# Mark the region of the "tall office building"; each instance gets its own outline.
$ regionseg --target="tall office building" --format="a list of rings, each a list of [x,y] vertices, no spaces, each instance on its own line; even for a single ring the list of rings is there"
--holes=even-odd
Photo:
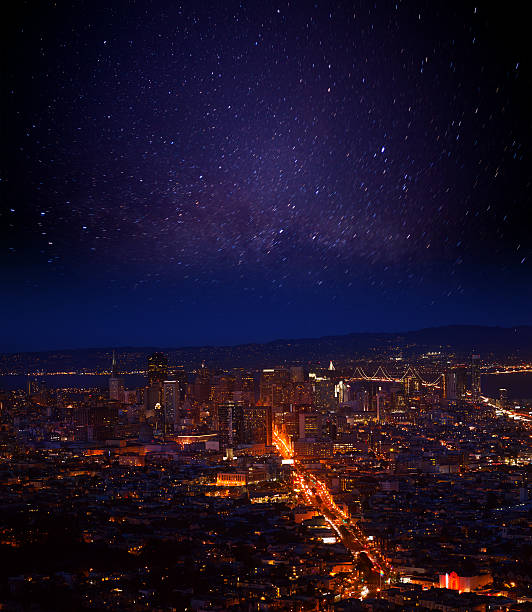
[[[463,399],[465,394],[466,380],[466,372],[465,368],[456,368],[447,372],[446,377],[446,399],[453,401],[458,401]]]
[[[153,384],[145,388],[144,395],[144,402],[146,410],[153,410],[156,403],[163,403],[162,390],[162,383],[153,383]]]
[[[109,398],[123,403],[125,394],[124,389],[124,379],[118,375],[118,371],[116,355],[115,351],[113,351],[112,365],[112,369],[111,376],[109,379]]]
[[[340,380],[336,386],[335,384],[335,395],[337,396],[339,404],[342,404],[349,401],[349,385],[342,380]]]
[[[284,435],[288,437],[292,440],[298,439],[299,429],[299,412],[285,412],[275,415],[275,424],[278,429],[282,431]]]
[[[471,395],[473,402],[477,402],[479,400],[481,393],[481,383],[480,360],[480,355],[472,355],[471,368]]]
[[[380,423],[385,421],[385,414],[384,410],[386,402],[386,395],[379,386],[379,391],[375,394],[376,406],[376,422]]]
[[[43,381],[40,381],[36,378],[30,379],[32,378],[28,378],[27,383],[27,394],[29,395],[33,395],[39,393],[41,390],[41,382]]]
[[[291,378],[292,382],[299,383],[301,383],[305,381],[304,368],[301,366],[294,366],[290,368]]]
[[[253,377],[249,374],[245,372],[241,372],[236,376],[235,383],[235,391],[240,393],[241,398],[246,404],[251,405],[255,403],[255,381]]]
[[[161,402],[157,402],[154,407],[153,411],[154,415],[153,414],[155,429],[156,433],[165,433],[166,429],[165,420],[164,408]]]
[[[304,412],[299,412],[298,419],[298,434],[300,439],[315,438],[321,438],[323,434],[323,418],[320,413]]]
[[[508,392],[506,388],[500,388],[499,391],[499,406],[502,408],[507,408],[508,406]]]
[[[92,440],[105,440],[114,437],[114,428],[118,423],[118,404],[116,401],[93,399],[77,409],[73,415],[73,421],[77,427],[83,429],[83,439]]]
[[[211,374],[204,364],[202,364],[201,369],[197,373],[191,387],[193,399],[199,402],[206,402],[210,400],[211,390]]]
[[[167,378],[168,372],[168,361],[167,356],[160,352],[156,352],[148,356],[148,380],[150,385],[156,382],[163,382]]]
[[[125,398],[124,379],[119,377],[111,377],[109,380],[109,398],[123,403]]]
[[[182,366],[178,366],[173,372],[170,378],[178,382],[179,392],[179,401],[183,402],[186,398],[188,382],[188,377],[187,373]]]
[[[272,410],[271,406],[264,406],[258,405],[256,406],[248,406],[243,408],[243,431],[242,442],[247,444],[256,443],[263,443],[267,446],[272,446]]]
[[[311,382],[305,381],[307,382],[293,382],[291,386],[290,399],[290,403],[293,409],[297,409],[297,406],[307,406],[312,404],[313,400],[313,388]]]
[[[338,404],[338,400],[335,394],[335,383],[328,378],[315,376],[311,379],[313,390],[313,401],[316,408],[324,410],[334,410]]]
[[[221,450],[234,447],[234,446],[242,443],[246,439],[245,430],[245,407],[241,401],[228,400],[217,405],[218,425],[219,441]]]
[[[238,445],[243,443],[244,433],[244,404],[242,400],[235,398],[233,402],[233,444]]]
[[[211,388],[210,399],[216,403],[223,403],[232,400],[235,392],[235,377],[228,375],[221,375],[213,377]]]
[[[218,432],[219,436],[220,450],[224,450],[228,448],[233,448],[234,439],[233,432],[233,416],[234,404],[231,400],[218,405]]]
[[[265,369],[261,372],[260,383],[260,401],[262,405],[271,405],[274,412],[282,411],[282,407],[286,407],[290,404],[291,386],[291,371],[281,367],[272,369]]]
[[[28,395],[30,395],[33,401],[43,406],[49,404],[51,400],[50,391],[45,380],[36,378],[34,379],[28,379],[27,384]]]
[[[180,393],[179,382],[174,380],[167,380],[163,382],[162,397],[162,406],[164,414],[164,427],[165,431],[170,431],[174,430],[177,424],[179,415]]]
[[[407,396],[417,395],[421,392],[422,388],[422,382],[420,377],[415,372],[411,371],[404,377],[403,382],[404,391]]]

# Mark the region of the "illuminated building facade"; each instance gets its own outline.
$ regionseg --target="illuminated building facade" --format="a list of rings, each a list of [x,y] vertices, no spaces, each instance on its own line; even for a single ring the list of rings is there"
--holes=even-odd
[[[125,394],[124,383],[124,379],[119,377],[111,377],[109,380],[109,395],[110,399],[118,401],[122,403],[124,402]]]
[[[211,400],[211,372],[202,364],[201,368],[196,375],[192,386],[192,395],[194,400],[198,402],[206,402]]]
[[[465,395],[466,381],[466,372],[465,368],[455,368],[446,373],[446,399],[453,401],[459,401],[463,399]]]
[[[304,367],[300,366],[294,366],[290,368],[291,379],[293,383],[301,383],[305,381]]]
[[[234,444],[238,444],[242,436],[243,422],[243,407],[241,402],[236,402],[229,400],[217,405],[218,421],[218,428],[220,447],[221,450],[232,448]]]
[[[168,361],[167,356],[160,352],[156,352],[149,356],[148,357],[148,380],[150,385],[157,382],[162,383],[167,378],[168,372]]]
[[[221,472],[217,474],[217,479],[216,484],[219,486],[246,486],[247,482],[247,473],[229,473]]]
[[[255,443],[263,443],[267,446],[272,446],[272,410],[271,406],[265,406],[258,405],[243,408],[243,436],[241,441],[246,444]]]
[[[290,403],[291,387],[291,375],[290,370],[283,368],[276,368],[272,369],[264,369],[261,374],[260,381],[260,402],[265,405],[271,405],[274,412],[282,411],[283,407],[287,407]]]
[[[119,376],[118,371],[117,365],[116,354],[114,350],[113,352],[111,377],[109,379],[109,398],[123,403],[125,398],[124,382],[123,378]]]
[[[312,385],[308,382],[293,382],[291,389],[290,403],[294,408],[303,405],[311,405],[313,400],[313,394]]]
[[[505,388],[500,388],[499,391],[499,406],[502,408],[507,408],[508,406],[508,390]]]
[[[159,382],[155,382],[149,386],[145,388],[144,393],[144,405],[146,411],[154,410],[156,404],[163,404],[163,384]]]
[[[482,574],[471,576],[461,576],[454,572],[442,574],[439,575],[439,587],[449,589],[456,590],[460,592],[470,592],[489,584],[494,580],[490,574]]]
[[[471,398],[473,402],[478,402],[481,394],[481,383],[480,360],[480,355],[472,355],[471,368]]]
[[[323,419],[321,414],[309,412],[299,412],[298,417],[298,434],[299,438],[321,438],[323,431]]]
[[[217,404],[221,404],[233,400],[235,391],[235,377],[228,375],[222,375],[213,377],[210,393],[210,400]]]
[[[118,423],[118,410],[119,402],[111,400],[100,400],[99,399],[90,402],[78,408],[74,413],[74,421],[79,430],[78,439],[91,441],[92,440],[104,440],[113,437],[114,429]]]
[[[334,381],[328,378],[313,375],[311,379],[313,391],[313,402],[316,408],[324,410],[334,410],[338,403],[335,393],[335,385]]]
[[[298,437],[299,433],[299,416],[297,412],[284,412],[276,415],[276,422],[282,430],[284,434],[294,439]]]
[[[174,429],[177,424],[179,415],[180,390],[178,381],[172,380],[163,381],[162,396],[164,415],[164,421],[165,431],[170,431]]]
[[[314,441],[303,439],[301,439],[294,442],[294,453],[296,458],[303,459],[311,459],[332,458],[334,449],[332,443],[327,441]]]

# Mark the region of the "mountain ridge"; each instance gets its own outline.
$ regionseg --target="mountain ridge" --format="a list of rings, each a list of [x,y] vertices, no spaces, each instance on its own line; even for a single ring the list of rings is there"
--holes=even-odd
[[[406,357],[415,357],[426,352],[442,350],[464,357],[476,351],[485,357],[532,357],[532,326],[525,325],[508,327],[494,326],[462,325],[453,325],[425,328],[403,332],[358,332],[309,338],[281,338],[265,342],[256,342],[234,345],[210,345],[177,347],[143,346],[102,347],[37,351],[27,351],[0,354],[0,372],[11,372],[32,371],[44,366],[54,371],[77,370],[85,368],[107,369],[112,351],[116,349],[124,366],[130,369],[145,367],[145,357],[152,352],[159,351],[167,353],[171,364],[194,366],[204,361],[214,366],[229,367],[250,367],[274,365],[285,363],[318,363],[330,360],[351,361],[355,359],[385,357],[402,352]]]

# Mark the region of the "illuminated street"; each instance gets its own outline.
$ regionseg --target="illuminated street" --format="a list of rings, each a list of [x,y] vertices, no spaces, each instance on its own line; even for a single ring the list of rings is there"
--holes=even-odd
[[[365,597],[371,593],[380,591],[382,584],[389,580],[392,569],[388,563],[382,559],[371,543],[360,530],[356,524],[350,521],[348,514],[337,505],[325,484],[316,477],[310,470],[303,467],[299,461],[293,458],[290,442],[283,437],[277,429],[273,427],[273,441],[278,451],[284,459],[293,461],[292,467],[293,473],[293,489],[305,505],[311,506],[320,512],[334,530],[338,537],[357,561],[361,552],[369,562],[372,576],[367,581],[353,577],[351,588],[343,593],[344,597],[356,596]]]

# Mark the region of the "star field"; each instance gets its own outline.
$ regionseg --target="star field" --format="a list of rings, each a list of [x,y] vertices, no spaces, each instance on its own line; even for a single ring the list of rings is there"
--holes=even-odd
[[[1,256],[10,298],[2,305],[4,320],[14,321],[4,349],[139,343],[171,345],[261,340],[275,337],[409,328],[452,323],[531,324],[531,243],[525,218],[530,201],[530,79],[529,8],[518,2],[501,10],[484,3],[384,2],[333,3],[317,2],[131,3],[21,3],[7,33],[9,62],[4,94],[9,117],[5,130],[10,147],[4,173]]]

